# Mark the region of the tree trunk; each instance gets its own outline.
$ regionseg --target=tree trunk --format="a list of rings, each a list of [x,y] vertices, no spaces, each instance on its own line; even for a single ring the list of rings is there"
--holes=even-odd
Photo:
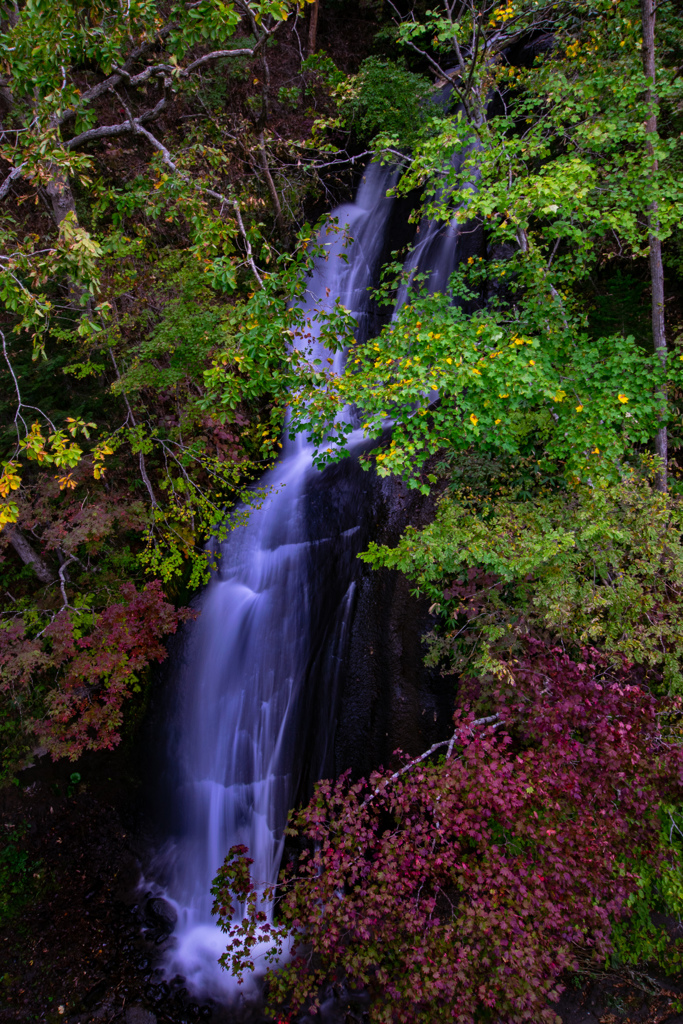
[[[657,202],[653,202],[648,211],[649,228],[650,270],[652,301],[652,326],[654,347],[664,367],[666,367],[667,355],[666,329],[664,311],[664,273],[660,240],[656,233],[659,227]],[[643,67],[645,74],[651,81],[645,98],[650,108],[650,115],[645,125],[647,133],[657,133],[656,66],[655,62],[656,50],[655,40],[656,0],[642,0]],[[656,435],[655,450],[663,464],[657,479],[658,490],[667,492],[668,438],[666,426],[661,426]],[[653,143],[649,142],[648,151],[652,159],[651,167],[653,175],[658,169]],[[666,415],[667,407],[666,393],[662,397],[662,415]]]
[[[67,176],[54,164],[50,164],[51,177],[45,189],[46,194],[51,203],[54,219],[58,228],[69,213],[73,214],[74,220],[78,223],[76,208],[73,193]],[[80,309],[83,290],[74,280],[69,279],[69,302],[72,308]],[[91,302],[88,298],[87,308],[90,315]]]
[[[51,165],[51,177],[46,187],[46,192],[51,202],[55,221],[58,228],[69,212],[76,216],[76,209],[73,194],[67,178],[58,168]]]
[[[259,151],[261,164],[274,208],[277,227],[281,234],[284,234],[285,228],[285,222],[280,201],[276,187],[270,171],[265,144],[264,133],[263,130],[259,136]]]
[[[39,580],[43,583],[49,585],[55,583],[55,576],[47,564],[33,548],[22,532],[17,527],[7,529],[7,536],[10,543],[25,565],[31,565]]]
[[[315,52],[317,40],[317,31],[320,1],[321,0],[315,0],[310,9],[309,35],[308,40],[308,54],[311,55]]]
[[[6,106],[7,112],[10,112],[14,106],[14,98],[7,82],[1,75],[0,78],[0,98]]]

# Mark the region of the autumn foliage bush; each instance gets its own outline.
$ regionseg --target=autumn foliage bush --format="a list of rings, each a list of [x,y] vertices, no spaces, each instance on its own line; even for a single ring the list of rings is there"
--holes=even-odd
[[[298,837],[302,852],[284,868],[277,888],[264,891],[249,875],[245,848],[233,848],[214,884],[215,912],[231,939],[222,963],[239,975],[253,966],[252,948],[267,934],[274,940],[269,956],[275,958],[293,942],[289,960],[269,976],[270,1001],[290,1020],[305,1008],[314,1011],[321,986],[334,978],[372,994],[370,1020],[384,1024],[447,1021],[551,1022],[558,1019],[552,1004],[561,993],[561,973],[576,966],[578,956],[605,960],[614,952],[614,929],[627,919],[642,886],[640,866],[645,860],[662,878],[674,868],[675,850],[660,841],[660,807],[681,799],[683,752],[674,737],[680,709],[676,699],[658,701],[645,689],[610,671],[599,653],[587,650],[579,663],[561,651],[528,639],[524,656],[505,668],[505,677],[489,696],[496,718],[479,726],[467,709],[455,713],[456,738],[436,757],[406,764],[397,772],[382,770],[354,784],[348,776],[319,784],[309,805],[292,816],[290,833]],[[242,923],[232,925],[235,897],[245,909]]]
[[[179,611],[167,601],[159,581],[154,581],[139,591],[133,583],[120,584],[120,600],[99,612],[63,607],[42,630],[35,630],[25,617],[18,616],[0,630],[0,692],[4,703],[30,710],[40,708],[42,715],[25,725],[55,758],[67,756],[74,760],[85,750],[110,749],[119,742],[124,703],[139,687],[141,673],[153,661],[162,662],[168,653],[162,641],[188,614],[188,610]]]

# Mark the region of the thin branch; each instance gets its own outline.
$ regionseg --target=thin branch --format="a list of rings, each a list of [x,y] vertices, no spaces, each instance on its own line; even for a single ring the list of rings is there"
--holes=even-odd
[[[279,197],[269,167],[264,138],[264,132],[261,131],[259,137],[259,149],[261,164],[266,180],[269,192],[274,206],[276,223],[280,231],[284,230],[284,220]]]
[[[8,193],[12,183],[16,179],[21,176],[22,170],[25,165],[21,164],[11,170],[0,187],[0,200],[4,199]]]
[[[260,40],[254,48],[246,49],[226,50],[214,51],[197,59],[180,72],[182,77],[188,76],[194,69],[214,60],[240,56],[254,56],[256,51],[261,45]]]
[[[346,155],[340,158],[321,163],[309,163],[306,165],[307,169],[316,170],[325,169],[334,166],[349,164],[353,164],[370,156],[374,156],[374,151],[370,150],[366,150],[356,155]]]
[[[260,288],[263,288],[263,281],[256,266],[253,256],[251,245],[247,235],[242,217],[240,208],[236,200],[227,200],[232,204],[239,230],[245,244],[247,255],[247,260],[257,281]]]
[[[4,332],[0,330],[0,336],[2,340],[3,354],[14,383],[17,399],[17,416],[22,405],[22,401],[18,381],[8,355],[6,344],[6,340]]]
[[[364,803],[368,803],[385,790],[388,785],[429,757],[444,746],[448,747],[446,758],[450,758],[453,748],[458,737],[463,730],[459,729],[448,739],[436,742],[426,751],[418,757],[409,762],[386,779],[382,780],[382,784],[366,797]],[[504,724],[496,714],[473,721],[466,729],[470,731],[476,727],[492,724],[495,730]]]
[[[135,119],[129,119],[118,124],[102,126],[85,131],[64,143],[66,149],[71,150],[85,144],[102,138],[115,137],[136,130],[135,125],[140,126],[144,123],[155,119],[165,107],[167,102],[167,98],[164,94],[155,107],[145,112]]]
[[[66,569],[72,562],[77,561],[76,556],[71,556],[59,566],[59,582],[63,603],[60,612],[67,608],[71,608],[66,592]]]
[[[0,337],[2,340],[2,346],[4,358],[14,382],[17,399],[17,408],[14,419],[15,427],[17,431],[17,437],[19,441],[19,432],[17,420],[21,420],[25,430],[28,432],[27,425],[21,413],[21,409],[30,409],[36,412],[46,420],[54,434],[56,432],[56,428],[48,415],[41,409],[23,402],[20,391],[17,378],[7,352],[6,341],[4,333],[0,329]]]
[[[141,125],[139,121],[133,121],[133,129],[137,134],[141,134],[149,141],[151,145],[161,153],[163,162],[173,173],[177,173],[177,165],[173,162],[169,150],[150,132]]]
[[[139,452],[139,465],[140,473],[150,498],[153,507],[158,509],[158,506],[151,483],[147,474],[144,456],[141,449]]]
[[[137,426],[136,421],[125,390],[115,357],[112,349],[110,346],[108,350],[118,380],[121,386],[121,392],[128,411],[128,415],[133,426]],[[143,452],[140,449],[139,456],[139,465],[141,476],[149,495],[152,506],[155,508],[159,507],[150,481],[146,471],[146,466]]]

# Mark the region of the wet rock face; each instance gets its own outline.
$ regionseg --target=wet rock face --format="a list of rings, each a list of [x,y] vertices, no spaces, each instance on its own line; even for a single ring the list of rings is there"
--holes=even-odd
[[[448,734],[451,728],[455,691],[455,678],[442,678],[436,671],[425,666],[423,637],[435,624],[428,611],[429,603],[411,596],[411,585],[400,572],[385,569],[373,570],[359,562],[354,613],[350,628],[340,687],[334,750],[334,773],[338,774],[350,768],[355,776],[367,776],[373,769],[395,763],[394,751],[398,748],[414,756]],[[393,546],[407,526],[425,526],[433,517],[434,499],[409,490],[399,481],[390,478],[380,479],[373,476],[372,512],[369,518],[368,539]]]
[[[154,897],[147,900],[145,908],[145,916],[152,926],[157,928],[162,934],[170,934],[173,930],[177,922],[177,913],[174,907],[167,901],[159,897]]]
[[[424,526],[433,518],[435,498],[427,498],[392,478],[379,478],[352,459],[330,467],[311,480],[305,497],[311,538],[321,538],[316,551],[320,564],[311,568],[311,592],[315,594],[314,620],[306,721],[301,747],[307,751],[307,764],[299,793],[300,800],[307,799],[317,778],[337,776],[350,768],[355,777],[366,776],[375,768],[393,763],[396,748],[415,755],[450,732],[456,681],[425,667],[423,636],[435,625],[426,602],[410,596],[411,585],[400,572],[370,569],[356,557],[372,541],[394,546],[408,525]]]

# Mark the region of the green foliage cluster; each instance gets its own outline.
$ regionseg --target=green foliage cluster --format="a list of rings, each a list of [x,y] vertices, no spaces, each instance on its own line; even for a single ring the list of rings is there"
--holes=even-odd
[[[373,56],[363,61],[357,75],[352,81],[342,104],[342,111],[345,122],[362,141],[372,144],[380,137],[400,147],[411,148],[418,138],[425,114],[425,110],[431,99],[432,88],[429,79],[406,68],[404,62]]]
[[[665,915],[669,920],[679,919],[683,909],[683,847],[681,843],[682,814],[680,805],[661,804],[660,813],[661,822],[660,843],[665,858],[657,867],[643,858],[637,865],[638,885],[628,900],[628,913],[621,919],[614,922],[612,933],[612,952],[606,959],[606,967],[618,970],[640,968],[646,964],[657,964],[669,977],[675,977],[681,970],[681,951],[678,943],[673,943],[665,928],[655,922],[655,916]]]
[[[456,672],[477,677],[513,664],[529,634],[559,644],[577,660],[586,646],[604,651],[615,671],[625,665],[639,667],[643,683],[661,692],[683,693],[683,550],[681,539],[683,509],[679,498],[662,496],[645,473],[633,473],[609,487],[544,488],[537,474],[536,493],[523,498],[513,492],[503,479],[492,476],[490,492],[484,496],[461,490],[442,498],[434,521],[420,532],[410,527],[393,549],[372,544],[362,557],[371,565],[400,569],[414,581],[417,592],[431,598],[433,611],[443,617],[445,627],[431,637],[429,660]]]
[[[15,919],[29,900],[34,899],[44,880],[44,872],[40,861],[32,860],[26,847],[27,827],[25,823],[7,828],[4,835],[0,839],[0,927],[4,927]]]
[[[335,422],[339,407],[355,403],[363,409],[363,428],[369,436],[381,437],[388,419],[392,420],[392,442],[373,458],[380,474],[399,473],[426,493],[430,483],[420,476],[427,460],[441,450],[464,451],[475,442],[478,449],[500,455],[534,455],[542,470],[560,472],[573,481],[617,479],[626,454],[656,431],[666,379],[681,381],[680,361],[672,362],[665,377],[660,361],[637,344],[633,335],[590,338],[579,303],[551,291],[543,263],[524,254],[503,262],[483,260],[453,275],[450,294],[420,295],[401,309],[379,336],[353,348],[348,372],[339,379],[329,372],[314,396],[302,386],[295,399],[295,428],[307,431],[319,444],[319,462],[343,455],[351,424]],[[477,295],[476,289],[487,288],[494,295],[486,305],[470,313],[464,303]],[[513,279],[513,295],[496,295],[496,289]]]
[[[3,773],[25,763],[35,748],[75,757],[81,750],[118,741],[125,707],[143,698],[148,662],[162,656],[159,639],[179,621],[166,598],[182,604],[208,576],[214,563],[205,542],[232,529],[263,496],[252,484],[279,452],[292,315],[277,250],[313,178],[298,158],[297,139],[277,150],[269,120],[279,83],[270,83],[267,54],[297,3],[158,4],[155,0],[79,5],[31,0],[12,13],[0,12],[2,135],[0,321],[0,446],[0,727]],[[91,646],[106,623],[121,629],[119,653]],[[282,186],[282,209],[273,209],[268,180]],[[262,310],[273,321],[270,335],[253,330]],[[230,383],[215,389],[216,367],[230,368]],[[293,169],[289,177],[272,163],[283,155]],[[256,121],[248,112],[257,99]]]

